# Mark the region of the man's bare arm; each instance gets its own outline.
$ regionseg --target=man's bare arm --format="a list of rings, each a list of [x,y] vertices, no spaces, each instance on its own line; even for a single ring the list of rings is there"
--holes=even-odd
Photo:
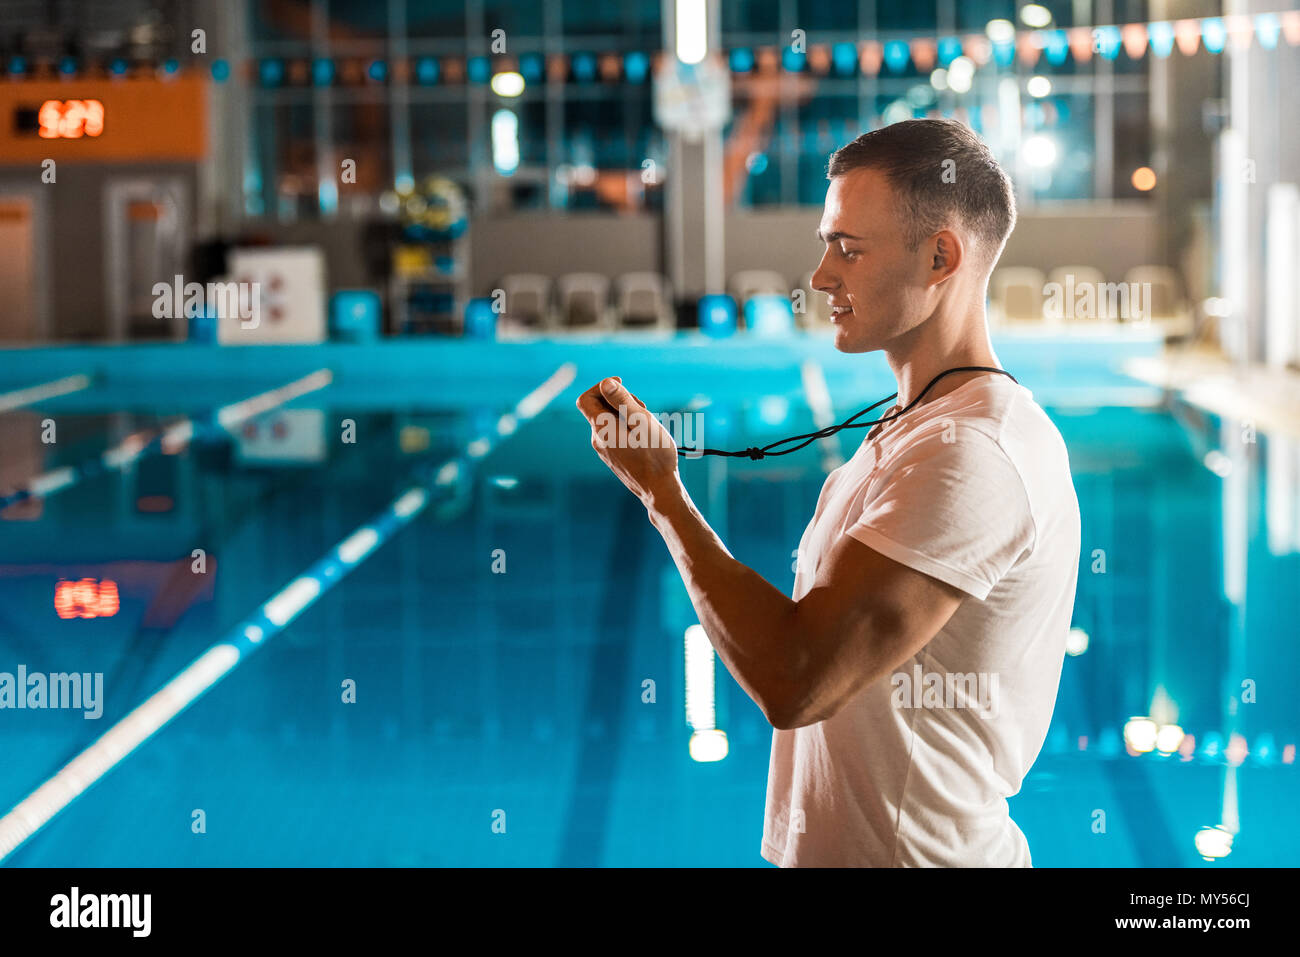
[[[947,621],[964,596],[959,590],[896,562],[847,536],[832,548],[807,595],[795,602],[752,570],[733,558],[679,485],[658,495],[647,505],[651,521],[663,537],[686,586],[701,623],[725,665],[776,728],[802,727],[835,715],[857,691],[895,670],[929,641]]]
[[[834,715],[859,689],[893,671],[930,640],[954,612],[964,596],[959,590],[896,562],[848,536],[839,541],[824,560],[810,591],[796,603],[732,556],[695,507],[678,476],[676,448],[664,429],[658,447],[618,448],[599,439],[600,416],[619,409],[622,416],[648,415],[644,406],[618,382],[602,391],[598,384],[578,399],[578,406],[593,424],[593,447],[625,485],[640,498],[669,549],[703,627],[727,668],[776,728],[802,727]],[[652,417],[646,427],[663,429]]]

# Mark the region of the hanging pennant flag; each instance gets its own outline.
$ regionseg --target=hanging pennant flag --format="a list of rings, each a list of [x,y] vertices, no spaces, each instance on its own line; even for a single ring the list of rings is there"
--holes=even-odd
[[[611,53],[605,53],[598,56],[598,72],[603,82],[614,82],[619,80],[622,70],[622,64],[617,54]]]
[[[882,47],[880,43],[874,41],[864,44],[860,57],[860,66],[864,75],[874,76],[879,73],[883,57]]]
[[[1046,31],[1044,50],[1045,57],[1051,66],[1061,66],[1065,61],[1069,53],[1068,37],[1066,31],[1061,29]]]
[[[521,57],[520,66],[520,71],[527,83],[541,83],[544,71],[544,57],[538,53],[526,53]],[[630,58],[636,54],[628,54]]]
[[[634,51],[626,54],[624,65],[624,73],[630,83],[641,83],[645,81],[648,75],[649,67],[649,59],[644,51]]]
[[[1290,45],[1300,45],[1300,11],[1288,11],[1280,14],[1282,34]]]
[[[1134,23],[1125,25],[1121,31],[1122,43],[1125,51],[1130,59],[1137,60],[1144,56],[1148,38],[1147,25]]]
[[[1223,51],[1226,41],[1226,32],[1222,19],[1218,18],[1204,18],[1201,23],[1203,42],[1206,50],[1213,54],[1217,54]]]
[[[1043,42],[1037,31],[1031,32],[1027,31],[1018,35],[1016,47],[1020,62],[1027,67],[1034,67],[1041,55]]]
[[[333,60],[326,58],[318,58],[312,63],[312,78],[314,85],[324,87],[332,84],[335,77],[335,66]]]
[[[952,61],[962,54],[962,45],[960,39],[954,36],[949,36],[939,39],[937,53],[940,66],[947,68]]]
[[[589,82],[595,79],[596,71],[596,60],[593,54],[584,52],[574,54],[572,58],[572,68],[575,79],[584,82]]]
[[[283,60],[271,58],[262,60],[258,65],[258,75],[261,86],[266,87],[275,87],[282,84],[285,76],[285,66]]]
[[[964,44],[966,55],[978,66],[984,66],[989,60],[992,53],[992,45],[990,40],[982,34],[972,34],[966,36]]]
[[[364,62],[356,58],[350,58],[342,61],[339,70],[340,79],[344,85],[353,86],[363,84],[366,74]],[[463,69],[463,60],[453,61],[461,64]],[[449,66],[447,72],[450,78],[451,71]]]
[[[1154,54],[1160,58],[1167,58],[1172,51],[1174,42],[1174,29],[1173,24],[1166,22],[1154,22],[1148,25],[1149,44]]]
[[[937,56],[937,45],[934,39],[919,38],[911,42],[911,57],[918,71],[928,74],[934,67]]]
[[[1261,47],[1268,50],[1276,49],[1280,29],[1280,22],[1275,14],[1266,13],[1255,16],[1255,28],[1258,34]]]
[[[835,44],[833,49],[832,58],[836,72],[840,75],[848,76],[853,74],[857,63],[857,49],[852,43],[843,42]]]
[[[1085,63],[1090,61],[1093,51],[1093,39],[1091,31],[1086,27],[1076,27],[1069,30],[1069,47],[1074,60],[1078,63]]]
[[[1087,63],[1095,53],[1114,61],[1122,48],[1131,60],[1142,59],[1149,45],[1154,56],[1164,59],[1176,48],[1185,56],[1194,56],[1202,44],[1213,55],[1222,52],[1230,41],[1234,50],[1248,50],[1257,34],[1262,49],[1275,49],[1281,36],[1292,46],[1300,45],[1300,11],[1110,25],[1018,31],[1011,40],[994,42],[984,34],[871,41],[858,46],[848,42],[813,45],[805,55],[786,47],[759,50],[758,66],[771,70],[782,64],[787,71],[849,76],[856,67],[865,75],[878,75],[883,64],[891,74],[904,73],[911,62],[920,73],[928,73],[937,65],[945,68],[962,55],[981,67],[992,61],[1007,68],[1017,61],[1031,69],[1042,60],[1057,68],[1071,56],[1078,63]],[[572,65],[574,79],[593,80],[598,70],[602,80],[617,79],[625,67],[630,80],[635,70],[612,54],[577,53],[571,59],[560,53],[546,58],[547,75],[552,81],[566,82]],[[412,65],[393,63],[394,78],[405,82],[413,73],[420,82],[430,82],[437,73],[438,62],[427,58]],[[464,79],[468,65],[471,82],[481,71],[473,61],[444,59],[441,74],[450,82]],[[731,72],[748,72],[741,59],[752,68],[755,53],[746,50],[740,59],[733,49],[730,59]],[[541,54],[530,54],[521,64],[531,81],[540,77]],[[362,81],[355,66],[343,60],[343,80]],[[662,50],[652,53],[655,64],[665,55]],[[283,82],[283,64],[276,64],[281,72],[275,82]],[[267,82],[264,63],[262,81]]]
[[[900,40],[892,40],[885,43],[884,48],[884,59],[886,64],[892,72],[899,73],[905,69],[910,57],[910,50],[907,42]]]
[[[884,64],[892,74],[903,74],[911,62],[921,74],[931,72],[937,65],[945,68],[962,55],[981,67],[992,60],[1005,69],[1017,62],[1031,69],[1043,60],[1059,68],[1071,55],[1077,63],[1087,63],[1096,53],[1108,60],[1116,59],[1121,48],[1131,60],[1142,59],[1149,45],[1155,57],[1167,58],[1175,47],[1185,56],[1194,56],[1201,46],[1214,55],[1222,52],[1231,44],[1232,51],[1247,52],[1258,36],[1260,49],[1275,50],[1282,36],[1290,46],[1300,46],[1300,10],[1085,27],[1012,30],[1009,39],[993,42],[985,33],[874,41],[860,46],[847,42],[813,45],[805,55],[785,46],[771,49],[768,55],[772,68],[783,62],[788,71],[851,76],[858,67],[864,75],[877,75]],[[519,69],[529,83],[540,81],[543,73],[554,82],[645,80],[651,56],[656,64],[665,54],[663,50],[622,54],[582,51],[569,56],[530,53],[518,58],[453,57],[387,61],[350,58],[311,60],[247,59],[236,65],[221,63],[219,81],[229,78],[232,69],[263,86],[296,85],[333,85],[336,76],[344,84],[417,82],[426,86],[443,80],[482,83],[494,72]],[[730,50],[731,72],[747,72],[743,62],[754,63],[752,51]],[[83,68],[74,58],[66,57],[56,65],[67,76]],[[120,59],[103,68],[115,76],[126,74],[126,62]],[[9,68],[10,75],[23,74],[23,57],[14,57]],[[162,66],[169,75],[180,69],[174,59]]]
[[[1174,25],[1176,43],[1181,53],[1186,56],[1193,56],[1197,51],[1201,34],[1201,26],[1198,20],[1185,19],[1177,21]]]
[[[1226,18],[1226,28],[1233,45],[1234,50],[1243,51],[1248,50],[1253,40],[1254,28],[1253,18],[1245,15],[1233,15]]]
[[[1094,50],[1106,60],[1116,60],[1121,44],[1121,33],[1119,27],[1112,25],[1108,25],[1093,28]]]
[[[415,72],[417,83],[424,85],[431,85],[438,82],[441,71],[440,62],[434,57],[422,57],[416,61]]]

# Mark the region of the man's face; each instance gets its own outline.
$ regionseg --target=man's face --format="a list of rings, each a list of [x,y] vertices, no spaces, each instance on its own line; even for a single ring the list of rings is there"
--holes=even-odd
[[[929,273],[925,244],[913,252],[906,248],[904,230],[893,191],[883,173],[873,169],[859,169],[831,179],[818,234],[827,247],[811,282],[813,288],[827,294],[833,309],[848,308],[831,314],[836,328],[835,348],[845,353],[877,351],[924,320],[928,314],[926,277]]]

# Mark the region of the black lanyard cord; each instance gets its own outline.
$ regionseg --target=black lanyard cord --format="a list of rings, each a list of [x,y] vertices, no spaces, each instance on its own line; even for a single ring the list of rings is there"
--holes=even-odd
[[[892,421],[902,416],[916,406],[939,380],[948,375],[960,372],[986,372],[1004,375],[1018,383],[1014,376],[1004,370],[995,367],[967,366],[948,369],[935,376],[929,383],[905,408],[876,420],[861,422],[855,420],[897,397],[897,393],[879,401],[853,415],[840,424],[811,433],[785,438],[761,448],[753,447],[743,450],[731,451],[711,449],[678,450],[678,455],[694,457],[702,455],[712,455],[728,457],[747,457],[753,460],[787,454],[800,450],[818,439],[831,436],[843,429],[868,427]],[[793,442],[801,443],[778,451],[773,450]]]

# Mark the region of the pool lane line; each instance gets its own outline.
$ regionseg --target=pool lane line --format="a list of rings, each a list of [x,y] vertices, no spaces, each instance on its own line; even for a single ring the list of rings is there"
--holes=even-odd
[[[577,713],[584,716],[587,733],[580,735],[573,761],[569,797],[562,813],[563,826],[557,850],[556,867],[598,867],[605,864],[619,768],[631,756],[624,749],[627,737],[623,729],[629,715],[625,678],[632,672],[632,648],[653,646],[664,640],[658,617],[653,611],[655,552],[651,539],[659,540],[635,496],[620,495],[613,498],[612,529],[597,608],[595,632],[601,639],[590,643],[585,693]]]
[[[0,819],[0,863],[65,808],[267,642],[424,510],[433,491],[458,486],[474,463],[548,406],[574,379],[577,367],[567,362],[499,419],[494,429],[467,443],[462,454],[443,463],[427,481],[415,481],[367,523],[360,526],[228,632],[225,638],[209,648]]]
[[[816,428],[820,431],[835,425],[833,406],[829,391],[821,365],[813,359],[806,359],[800,366],[801,381],[806,401],[812,413]],[[821,452],[821,461],[823,470],[828,473],[842,465],[844,461],[838,440],[835,436],[824,436],[817,441]]]
[[[91,384],[91,377],[85,374],[77,374],[0,394],[0,415],[47,399],[59,397],[88,388]]]
[[[24,487],[0,497],[0,512],[16,503],[36,498],[46,498],[83,480],[109,471],[120,470],[148,454],[159,451],[171,454],[183,448],[201,431],[214,429],[214,424],[196,422],[192,417],[186,417],[147,437],[148,433],[134,433],[96,457],[77,465],[63,466],[30,479]],[[228,432],[249,419],[330,384],[334,378],[330,369],[321,369],[284,385],[219,408],[211,418],[216,427]]]

